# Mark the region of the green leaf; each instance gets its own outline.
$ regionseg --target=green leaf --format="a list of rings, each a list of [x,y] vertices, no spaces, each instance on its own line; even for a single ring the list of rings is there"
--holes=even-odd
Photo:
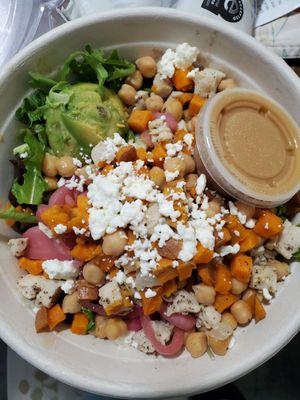
[[[13,155],[19,155],[26,152],[28,153],[30,152],[30,148],[29,148],[28,144],[24,143],[24,144],[18,146],[13,149]]]
[[[293,254],[293,256],[295,260],[296,261],[300,262],[300,247],[297,252]]]
[[[133,131],[129,129],[126,135],[126,141],[129,143],[134,143],[135,141],[135,135]]]
[[[5,210],[0,210],[0,219],[3,219],[7,220],[9,219],[23,223],[36,223],[37,219],[35,215],[29,214],[29,213],[17,210],[12,206],[11,207]]]
[[[29,81],[30,86],[37,89],[41,89],[46,91],[47,94],[49,90],[49,89],[57,84],[58,83],[54,80],[42,74],[35,72],[30,71],[28,75],[32,78]]]
[[[276,215],[280,217],[284,222],[286,219],[286,218],[285,214],[287,210],[285,206],[283,205],[281,205],[276,207]]]
[[[92,311],[85,307],[81,307],[81,311],[88,317],[89,321],[88,325],[87,326],[87,331],[94,329],[95,325],[94,317],[94,313]]]
[[[41,122],[43,117],[44,112],[39,109],[45,105],[46,99],[46,94],[41,90],[37,90],[29,96],[24,99],[22,105],[17,109],[16,114],[17,119],[21,122],[30,126],[37,122]]]
[[[12,187],[12,193],[16,198],[19,204],[24,204],[39,205],[42,201],[43,193],[49,188],[42,176],[41,171],[42,164],[45,151],[45,146],[28,130],[25,136],[24,141],[28,146],[30,150],[30,155],[28,158],[24,159],[24,163],[26,170],[25,174],[23,176],[23,182],[20,184],[15,180]]]

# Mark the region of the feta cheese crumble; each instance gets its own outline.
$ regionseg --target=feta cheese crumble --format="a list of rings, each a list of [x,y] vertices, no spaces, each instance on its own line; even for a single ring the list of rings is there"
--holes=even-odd
[[[77,277],[79,273],[79,269],[78,267],[74,265],[74,261],[72,260],[61,261],[57,259],[51,259],[53,260],[49,260],[43,261],[42,266],[44,272],[46,272],[50,279],[60,279],[65,280],[72,279]]]

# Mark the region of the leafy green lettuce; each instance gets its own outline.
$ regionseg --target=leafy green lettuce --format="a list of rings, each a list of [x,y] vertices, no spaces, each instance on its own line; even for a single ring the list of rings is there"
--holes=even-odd
[[[36,216],[24,211],[20,211],[15,208],[12,206],[5,210],[0,210],[0,219],[2,219],[9,220],[9,219],[23,223],[34,223],[38,222]]]
[[[25,145],[26,143],[29,149],[27,157],[24,159],[24,163],[26,171],[23,176],[23,182],[19,184],[16,178],[12,187],[12,192],[19,204],[39,205],[42,201],[43,194],[48,189],[48,185],[43,178],[41,172],[42,164],[45,152],[45,145],[34,135],[28,130],[27,131],[24,138]]]

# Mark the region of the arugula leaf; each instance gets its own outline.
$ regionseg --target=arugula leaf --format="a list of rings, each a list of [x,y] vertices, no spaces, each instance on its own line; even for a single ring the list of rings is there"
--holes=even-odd
[[[25,136],[24,141],[29,147],[30,151],[30,155],[25,159],[24,158],[24,163],[26,170],[25,174],[23,176],[23,182],[19,184],[16,178],[14,182],[12,188],[12,192],[16,199],[19,204],[27,204],[38,205],[41,203],[43,194],[49,188],[42,176],[41,171],[42,164],[45,151],[45,146],[28,130]]]
[[[31,127],[35,123],[42,121],[44,112],[40,111],[41,107],[45,105],[46,99],[46,94],[41,90],[37,90],[29,96],[24,99],[22,105],[17,109],[16,114],[17,119],[21,122]]]
[[[30,71],[28,75],[32,78],[29,81],[30,86],[33,88],[41,89],[47,92],[48,94],[49,89],[58,83],[56,81],[50,78],[45,75],[35,72]]]
[[[101,90],[106,82],[110,82],[117,81],[129,75],[135,71],[135,67],[134,64],[125,59],[120,58],[117,51],[113,50],[107,58],[105,58],[103,49],[92,49],[91,46],[87,45],[84,51],[78,51],[71,54],[65,62],[59,73],[59,80],[66,80],[72,73],[77,77],[77,81],[88,81],[92,82],[97,81]]]
[[[94,317],[94,313],[90,310],[88,308],[82,307],[81,307],[81,311],[88,317],[89,321],[88,325],[87,326],[87,331],[94,329],[95,325]]]
[[[296,261],[300,262],[300,247],[297,252],[293,254],[293,256],[295,260]]]
[[[10,208],[3,210],[5,209],[0,210],[0,219],[4,219],[7,220],[9,219],[23,223],[36,223],[37,219],[35,215],[30,214],[24,211],[20,211],[15,208],[12,205]]]
[[[286,218],[285,214],[287,210],[285,206],[283,205],[281,205],[276,207],[276,215],[280,217],[284,222],[286,219]]]

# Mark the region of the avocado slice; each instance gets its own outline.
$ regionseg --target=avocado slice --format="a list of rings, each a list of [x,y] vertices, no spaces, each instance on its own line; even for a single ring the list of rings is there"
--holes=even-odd
[[[117,132],[124,136],[127,129],[126,116],[122,102],[114,92],[104,87],[102,98],[99,92],[99,85],[91,83],[79,83],[74,85],[69,85],[61,91],[70,94],[70,99],[67,105],[61,105],[55,108],[49,107],[46,113],[46,130],[48,137],[49,144],[54,153],[59,156],[68,155],[80,157],[80,153],[90,154],[91,147]]]

